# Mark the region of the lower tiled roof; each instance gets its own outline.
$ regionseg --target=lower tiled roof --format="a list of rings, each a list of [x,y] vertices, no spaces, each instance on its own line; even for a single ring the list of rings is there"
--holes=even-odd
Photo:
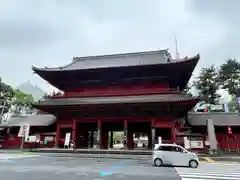
[[[206,120],[208,119],[212,119],[215,126],[240,126],[240,114],[238,113],[234,113],[216,112],[211,112],[207,113],[189,113],[188,116],[188,120],[190,124],[190,125],[195,126],[206,126],[207,124]]]
[[[175,102],[193,100],[198,100],[198,98],[197,97],[193,97],[183,94],[178,93],[176,94],[166,94],[154,95],[134,96],[122,96],[102,97],[96,97],[76,98],[66,98],[52,99],[48,99],[41,101],[35,105],[60,105],[58,106],[65,105],[78,105],[105,104],[109,104],[138,103],[145,103],[152,102],[150,103],[159,102]]]
[[[48,126],[52,124],[56,121],[56,117],[52,115],[48,114],[43,114],[45,115],[40,115],[22,116],[14,116],[9,119],[7,123],[1,124],[0,123],[0,128],[15,127],[20,127],[21,125],[28,124],[31,126]]]

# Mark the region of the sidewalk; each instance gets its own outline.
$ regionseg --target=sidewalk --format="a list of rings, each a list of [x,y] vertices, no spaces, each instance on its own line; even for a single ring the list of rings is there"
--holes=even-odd
[[[82,154],[74,153],[76,154],[70,153],[64,153],[66,154],[62,153],[60,154],[58,153],[49,153],[51,154],[47,154],[52,156],[55,157],[66,157],[83,158],[88,158],[105,159],[124,159],[141,160],[148,160],[152,158],[152,156],[150,155],[132,155],[116,154]]]
[[[9,154],[21,153],[25,153],[29,152],[29,149],[21,149],[23,150],[19,149],[0,149],[0,154],[1,154],[5,153],[3,154],[8,153],[8,154],[11,153]]]
[[[40,148],[38,149],[22,149],[24,150],[16,149],[13,150],[9,149],[10,150],[4,149],[0,149],[0,154],[3,153],[38,153],[45,154],[57,157],[67,157],[86,158],[98,158],[119,159],[126,159],[145,160],[151,158],[152,152],[152,150],[113,150],[91,149],[79,149],[75,150],[71,149],[49,148]],[[200,160],[208,162],[214,162],[218,161],[227,162],[240,162],[240,154],[238,153],[229,153],[218,155],[211,155],[205,154],[201,153],[203,154],[198,154]]]
[[[29,151],[31,152],[48,153],[63,153],[80,154],[116,154],[133,155],[152,155],[152,150],[129,150],[109,149],[74,149],[76,150],[72,149],[54,148],[39,148],[37,149],[33,149]]]
[[[47,153],[71,153],[90,154],[116,154],[135,155],[150,155],[152,154],[152,150],[134,149],[135,150],[121,149],[123,150],[117,149],[74,149],[76,150],[69,148],[70,149],[56,148],[36,148],[38,149],[27,150],[32,152]],[[217,157],[240,157],[240,153],[236,152],[225,152],[227,153],[223,153],[215,155],[210,155],[207,153],[196,153],[200,156]]]

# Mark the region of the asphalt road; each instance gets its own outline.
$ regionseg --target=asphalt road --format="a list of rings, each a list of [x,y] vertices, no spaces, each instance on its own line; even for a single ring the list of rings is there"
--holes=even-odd
[[[240,163],[231,163],[227,164],[223,163],[201,163],[198,169],[194,169],[183,167],[153,167],[150,158],[149,160],[139,159],[103,159],[89,158],[63,157],[54,156],[51,154],[34,155],[0,154],[0,179],[3,180],[47,180],[76,180],[139,180],[147,179],[156,180],[181,180],[204,180],[208,179],[221,180],[240,180]]]
[[[74,179],[81,180],[144,180],[148,179],[155,180],[179,180],[181,179],[176,170],[172,167],[164,167],[160,168],[154,167],[148,162],[141,162],[141,160],[126,160],[100,159],[96,159],[65,157],[54,157],[46,155],[42,155],[40,156],[30,157],[19,159],[1,160],[0,173],[0,180],[41,180],[45,179],[54,180],[76,180]]]

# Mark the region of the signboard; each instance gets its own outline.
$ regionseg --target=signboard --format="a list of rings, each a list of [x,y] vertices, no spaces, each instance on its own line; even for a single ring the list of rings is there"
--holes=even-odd
[[[24,135],[24,131],[23,127],[24,129],[23,125],[21,125],[19,130],[18,137],[23,137]]]
[[[199,149],[204,148],[204,142],[201,140],[188,140],[188,138],[186,137],[184,137],[184,148],[187,149],[198,148]]]
[[[29,137],[25,138],[25,141],[28,142],[36,142],[36,136],[27,136]]]
[[[190,149],[190,145],[189,141],[187,137],[184,137],[184,148],[186,149]]]
[[[64,146],[69,146],[70,142],[71,133],[66,133],[65,138]]]
[[[158,144],[162,144],[162,137],[160,135],[158,138]]]
[[[29,136],[30,126],[29,124],[23,124],[25,125],[21,125],[19,130],[18,137],[28,137]]]
[[[204,146],[203,141],[199,140],[195,140],[190,142],[191,148],[204,148]]]
[[[24,127],[24,140],[27,141],[28,141],[29,134],[30,130],[30,125],[29,124],[25,124]]]
[[[36,142],[37,138],[36,136],[29,136],[29,142]]]

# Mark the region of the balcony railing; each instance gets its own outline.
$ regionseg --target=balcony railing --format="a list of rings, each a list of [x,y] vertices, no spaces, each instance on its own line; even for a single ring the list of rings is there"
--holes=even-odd
[[[125,96],[144,95],[162,94],[171,93],[179,93],[179,89],[177,88],[169,88],[156,87],[152,88],[128,88],[130,89],[122,88],[118,88],[112,89],[114,88],[98,89],[82,89],[76,90],[73,92],[65,92],[64,94],[60,94],[62,93],[46,96],[44,97],[47,98],[64,98],[83,97],[94,97],[113,96]]]

